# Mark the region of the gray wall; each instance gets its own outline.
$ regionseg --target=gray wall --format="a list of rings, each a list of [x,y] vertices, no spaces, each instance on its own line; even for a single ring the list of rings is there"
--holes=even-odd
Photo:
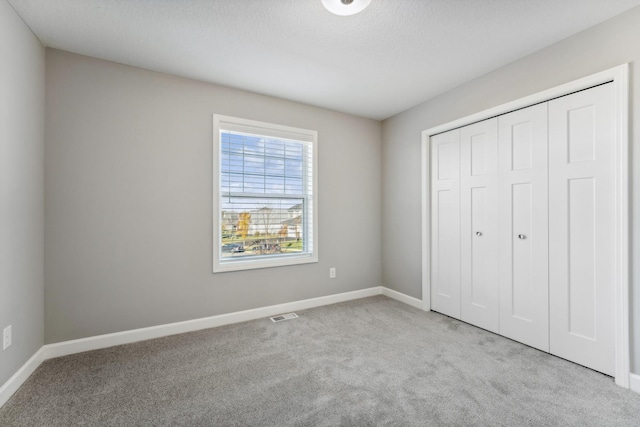
[[[636,107],[640,101],[640,66],[640,7],[628,12],[468,83],[383,122],[383,285],[415,297],[421,297],[420,145],[421,131],[561,84],[627,62],[631,63],[631,110],[630,124],[632,213],[631,218],[632,280],[632,370],[640,373],[640,249],[640,224],[637,220],[640,203],[640,152],[637,148],[640,143],[640,135],[634,130],[640,128],[640,110]]]
[[[46,317],[45,339],[48,343],[214,315],[367,288],[381,285],[381,123],[291,102],[125,66],[47,48],[45,183],[45,266]],[[223,114],[319,131],[319,263],[239,272],[212,274],[212,113]],[[329,279],[329,267],[337,267],[337,279]]]
[[[45,49],[5,0],[0,0],[0,332],[11,323],[13,334],[13,345],[4,351],[0,350],[0,386],[43,345],[43,174],[45,82]]]

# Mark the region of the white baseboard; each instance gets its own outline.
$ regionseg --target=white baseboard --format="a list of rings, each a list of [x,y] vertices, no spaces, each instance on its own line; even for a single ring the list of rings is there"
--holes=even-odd
[[[640,375],[638,374],[630,373],[629,380],[630,390],[640,394]]]
[[[135,342],[189,332],[262,318],[297,310],[301,310],[382,294],[381,287],[375,287],[366,289],[281,304],[197,319],[108,334],[44,345],[46,359]]]
[[[43,347],[41,347],[21,368],[0,387],[0,409],[9,399],[37,368],[45,360]]]
[[[423,309],[423,304],[422,300],[412,297],[394,290],[382,286],[382,294],[390,298],[394,299],[411,306],[419,309]]]
[[[0,388],[0,408],[10,398],[44,360],[57,357],[68,355],[172,335],[268,317],[279,314],[363,298],[381,294],[417,308],[422,308],[422,302],[417,299],[382,286],[378,286],[361,290],[337,294],[231,313],[162,325],[125,331],[44,345]]]

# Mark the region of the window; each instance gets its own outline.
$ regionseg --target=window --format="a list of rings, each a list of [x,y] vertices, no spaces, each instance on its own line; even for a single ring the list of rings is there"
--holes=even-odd
[[[317,262],[317,222],[313,213],[317,211],[316,147],[317,131],[294,128],[215,114],[214,119],[213,208],[213,272],[219,272]]]

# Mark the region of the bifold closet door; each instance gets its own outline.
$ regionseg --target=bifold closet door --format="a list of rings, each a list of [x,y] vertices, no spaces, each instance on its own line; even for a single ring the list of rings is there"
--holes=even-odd
[[[431,173],[431,284],[431,306],[433,310],[460,319],[460,167],[460,156],[459,131],[457,129],[431,137],[430,145]]]
[[[461,307],[460,319],[472,324],[497,333],[499,325],[498,282],[497,184],[497,162],[498,158],[497,135],[497,119],[494,118],[460,128],[460,261],[461,275],[460,279]]]
[[[500,334],[542,350],[549,352],[548,270],[548,227],[547,150],[547,104],[543,103],[504,115],[499,118],[499,244],[501,253],[500,266]]]
[[[551,353],[610,375],[614,375],[614,325],[615,267],[614,263],[615,243],[615,143],[615,113],[613,86],[606,84],[554,100],[549,102],[549,126],[550,234],[549,275],[550,283],[550,349]]]

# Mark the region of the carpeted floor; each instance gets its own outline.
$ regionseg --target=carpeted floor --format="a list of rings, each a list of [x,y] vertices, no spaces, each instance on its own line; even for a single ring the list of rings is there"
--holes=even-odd
[[[614,385],[612,378],[436,313],[426,313],[381,296],[297,312],[300,318],[277,323],[264,319],[79,354],[46,361],[0,411],[0,426],[164,426],[409,426],[448,425],[471,426],[640,426],[640,395]]]

